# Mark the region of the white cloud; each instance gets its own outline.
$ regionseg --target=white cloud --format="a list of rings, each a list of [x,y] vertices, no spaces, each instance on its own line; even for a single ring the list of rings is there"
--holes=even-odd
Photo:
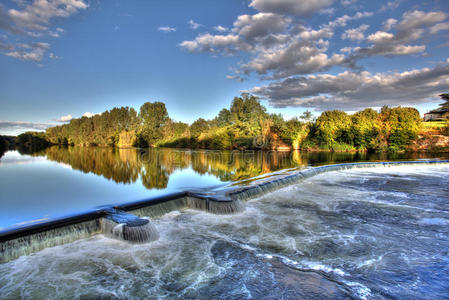
[[[384,105],[412,105],[426,102],[430,98],[449,89],[449,63],[441,63],[433,68],[426,68],[413,70],[400,73],[380,73],[372,74],[368,72],[343,72],[336,75],[326,74],[289,78],[282,81],[274,82],[266,86],[252,88],[251,92],[268,99],[269,103],[275,107],[287,107],[291,106],[310,107],[320,110],[336,109],[351,110],[362,109],[368,107],[380,107]]]
[[[23,28],[40,31],[43,30],[47,30],[51,19],[57,17],[68,17],[76,13],[80,10],[86,9],[88,6],[84,1],[80,0],[34,0],[33,2],[25,6],[22,10],[12,9],[8,10],[8,14],[18,28]]]
[[[268,72],[272,73],[272,78],[282,78],[297,74],[307,74],[326,70],[335,65],[342,63],[344,59],[344,56],[340,54],[335,54],[330,57],[327,54],[323,53],[325,49],[321,49],[312,44],[299,42],[295,42],[282,49],[267,50],[261,53],[255,58],[247,64],[242,67],[247,73],[253,70],[261,75],[267,74]]]
[[[252,0],[249,6],[261,12],[273,13],[291,15],[308,16],[324,8],[328,7],[332,4],[333,0],[300,0],[302,1],[294,0]]]
[[[356,3],[358,0],[342,0],[341,3],[343,6],[348,6]]]
[[[70,115],[61,116],[60,118],[56,119],[55,120],[55,121],[60,122],[68,122],[72,120],[73,119],[72,115],[68,114]]]
[[[403,1],[401,0],[393,0],[395,1],[390,1],[385,4],[381,7],[381,11],[392,10],[396,9],[400,4]]]
[[[57,56],[53,53],[49,53],[49,58],[54,59],[59,59],[61,58]]]
[[[98,113],[85,112],[82,116],[83,117],[91,118],[92,117],[96,115],[98,115]]]
[[[216,31],[223,33],[223,32],[227,32],[229,29],[223,26],[219,25],[215,26],[212,28]]]
[[[16,1],[18,8],[11,8],[6,12],[0,4],[0,29],[6,30],[17,36],[14,40],[19,40],[27,36],[31,38],[40,38],[46,35],[56,38],[63,34],[64,30],[58,26],[55,30],[50,29],[52,20],[56,18],[66,18],[71,16],[80,11],[88,8],[88,4],[82,0],[34,0],[30,1]],[[33,46],[26,48],[17,44],[9,51],[2,54],[22,60],[41,62],[45,56],[50,47],[48,43],[39,43],[28,43]],[[54,59],[54,54],[48,56]]]
[[[345,27],[349,21],[356,20],[363,18],[372,16],[374,14],[371,12],[358,12],[352,16],[344,15],[340,17],[335,20],[328,23],[327,27],[332,28],[341,27]]]
[[[333,37],[335,28],[346,26],[350,21],[372,16],[372,12],[358,12],[352,16],[346,15],[340,17],[315,29],[310,28],[296,22],[295,18],[278,14],[278,8],[270,12],[262,12],[251,15],[244,15],[238,16],[231,29],[229,34],[225,35],[221,34],[213,35],[209,33],[199,35],[193,40],[183,41],[180,46],[191,52],[208,52],[226,55],[233,55],[239,53],[248,55],[245,63],[241,63],[235,73],[229,77],[242,79],[242,74],[246,75],[255,72],[265,78],[280,78],[300,74],[305,74],[322,71],[343,63],[345,59],[344,54],[327,53],[329,43],[328,39]],[[303,5],[306,1],[302,4],[296,1],[276,2],[252,1],[253,6],[257,4],[259,8],[265,5]],[[368,25],[361,25],[358,36],[366,29]],[[350,36],[355,38],[355,32]]]
[[[264,37],[272,33],[278,33],[284,30],[291,21],[291,19],[276,14],[268,13],[260,13],[253,15],[240,15],[234,23],[234,27],[231,32],[237,33],[241,36],[248,40],[254,40],[255,38]]]
[[[212,35],[208,33],[197,36],[194,41],[184,41],[179,44],[186,49],[191,52],[197,51],[198,52],[216,52],[216,49],[222,49],[229,46],[236,45],[239,39],[238,35],[227,34],[229,35]]]
[[[393,18],[390,18],[388,19],[383,23],[384,27],[384,29],[388,31],[389,30],[397,23],[397,20]]]
[[[188,21],[188,23],[191,29],[195,30],[202,26],[203,25],[198,23],[194,22],[192,19]]]
[[[157,30],[160,31],[167,33],[171,32],[175,32],[176,30],[176,28],[168,26],[161,26],[160,28],[159,26]]]
[[[0,120],[0,134],[7,135],[18,135],[25,132],[30,131],[43,131],[48,128],[52,126],[54,126],[54,124],[42,123],[38,123],[23,121],[8,121]]]
[[[426,50],[426,45],[410,45],[410,43],[420,40],[426,32],[433,34],[438,32],[437,27],[433,30],[428,27],[444,20],[448,16],[443,12],[439,11],[431,12],[425,12],[416,10],[405,12],[398,24],[393,18],[388,20],[384,23],[384,27],[391,28],[395,23],[396,33],[392,33],[383,31],[379,31],[368,36],[366,40],[373,44],[353,52],[352,56],[345,59],[350,64],[361,58],[371,56],[391,56],[408,55],[422,53]],[[444,25],[439,26],[444,27]]]
[[[364,24],[356,28],[346,30],[342,35],[342,39],[349,39],[354,41],[357,40],[362,40],[365,38],[364,33],[369,27],[369,25]]]
[[[394,35],[390,33],[381,31],[377,31],[376,33],[372,34],[367,37],[367,40],[373,43],[384,43],[391,42],[394,37]]]
[[[432,25],[442,21],[448,16],[443,12],[438,11],[434,12],[427,12],[429,13],[417,10],[412,11],[408,11],[403,14],[401,22],[397,25],[397,29],[401,31],[407,31],[415,29],[420,27]]]
[[[24,60],[39,62],[44,58],[46,52],[50,49],[50,45],[48,43],[40,42],[28,44],[19,44],[11,48],[11,51],[4,53],[4,55],[12,57],[19,59]]]
[[[442,23],[436,24],[431,27],[430,28],[430,32],[431,34],[435,34],[439,32],[440,31],[444,31],[449,30],[449,22],[446,22]]]

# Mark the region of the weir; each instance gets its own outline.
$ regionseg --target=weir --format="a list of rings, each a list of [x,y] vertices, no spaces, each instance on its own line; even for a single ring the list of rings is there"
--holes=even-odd
[[[313,167],[301,170],[288,171],[273,178],[262,179],[258,180],[247,186],[236,188],[227,189],[223,191],[228,198],[238,201],[244,201],[276,190],[281,188],[301,181],[316,175],[327,172],[353,169],[358,168],[368,168],[385,167],[406,166],[433,165],[448,164],[449,160],[420,160],[418,161],[405,161],[383,162],[370,162],[346,163]]]
[[[384,162],[349,163],[321,166],[298,170],[291,170],[276,174],[270,177],[254,180],[251,184],[244,186],[234,185],[206,192],[197,192],[187,191],[110,207],[101,208],[95,211],[17,228],[0,232],[0,262],[6,262],[24,255],[36,252],[48,247],[52,247],[99,234],[133,243],[141,243],[150,242],[158,239],[159,235],[151,220],[174,210],[178,210],[187,208],[200,210],[216,214],[230,214],[240,212],[245,208],[241,202],[250,199],[325,172],[336,171],[358,168],[391,167],[405,165],[410,166],[448,164],[449,160],[421,160],[419,161]]]

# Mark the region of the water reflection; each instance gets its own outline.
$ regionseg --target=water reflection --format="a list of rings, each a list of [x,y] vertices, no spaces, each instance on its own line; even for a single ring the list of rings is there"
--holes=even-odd
[[[175,171],[190,168],[200,175],[212,175],[225,182],[236,181],[249,178],[283,169],[311,165],[359,161],[393,160],[441,157],[449,157],[447,155],[415,153],[401,154],[374,153],[320,152],[309,153],[296,151],[288,152],[266,151],[225,151],[191,150],[170,149],[166,148],[156,149],[127,149],[88,147],[52,147],[31,155],[36,156],[44,156],[49,160],[69,165],[74,169],[87,173],[92,173],[112,180],[117,183],[134,183],[140,179],[143,185],[148,189],[163,189],[167,187],[169,178]]]

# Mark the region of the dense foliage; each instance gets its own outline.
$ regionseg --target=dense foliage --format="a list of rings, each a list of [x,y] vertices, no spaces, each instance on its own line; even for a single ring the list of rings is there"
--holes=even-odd
[[[15,143],[16,148],[22,153],[32,153],[46,148],[52,144],[48,140],[48,138],[45,133],[41,132],[26,132],[21,134],[16,138]]]
[[[420,128],[421,121],[418,111],[413,108],[398,107],[394,108],[384,107],[379,113],[372,109],[366,109],[350,115],[343,111],[335,110],[323,112],[316,120],[308,110],[298,118],[286,120],[279,114],[270,114],[254,95],[246,94],[234,98],[229,108],[222,109],[215,118],[208,120],[199,118],[190,125],[182,122],[176,122],[170,118],[164,103],[160,102],[148,102],[142,105],[138,113],[132,108],[126,107],[114,108],[101,114],[72,120],[67,124],[47,129],[44,139],[53,144],[68,145],[90,145],[128,147],[134,146],[145,147],[171,147],[217,149],[292,149],[315,150],[324,149],[338,151],[370,150],[374,151],[403,150],[416,139]]]

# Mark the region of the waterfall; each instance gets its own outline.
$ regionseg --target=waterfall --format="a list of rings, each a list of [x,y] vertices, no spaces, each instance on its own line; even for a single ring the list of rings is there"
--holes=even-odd
[[[140,218],[132,214],[113,209],[107,212],[107,216],[101,219],[102,229],[105,236],[134,243],[142,243],[154,241],[159,238],[159,234],[149,218]]]
[[[11,232],[0,232],[0,262],[6,262],[21,256],[36,252],[48,247],[52,247],[103,233],[109,237],[134,243],[150,242],[158,239],[159,235],[150,218],[157,218],[171,211],[188,208],[200,210],[216,214],[231,214],[240,212],[244,210],[243,201],[271,192],[291,184],[297,183],[312,176],[326,172],[360,168],[431,165],[448,164],[449,160],[424,160],[420,161],[384,162],[349,163],[314,167],[302,170],[290,171],[267,178],[259,179],[246,186],[234,186],[223,189],[201,193],[185,192],[171,197],[165,196],[164,200],[152,199],[145,201],[140,201],[137,206],[131,206],[126,209],[135,214],[135,215],[119,210],[108,208],[92,213],[74,217],[69,220],[59,220],[35,225],[31,228],[20,228]]]
[[[234,200],[243,201],[271,192],[294,183],[296,183],[316,175],[326,172],[346,170],[357,168],[393,167],[400,166],[438,165],[448,164],[449,160],[421,160],[419,161],[380,162],[371,162],[349,163],[330,165],[308,168],[304,170],[289,172],[274,179],[271,178],[259,180],[248,186],[230,189],[224,192],[227,197]]]
[[[32,234],[26,235],[13,239],[0,242],[0,261],[1,263],[9,261],[23,255],[27,255],[44,249],[45,248],[52,247],[85,238],[101,233],[100,219],[95,220],[87,221],[44,231]]]

